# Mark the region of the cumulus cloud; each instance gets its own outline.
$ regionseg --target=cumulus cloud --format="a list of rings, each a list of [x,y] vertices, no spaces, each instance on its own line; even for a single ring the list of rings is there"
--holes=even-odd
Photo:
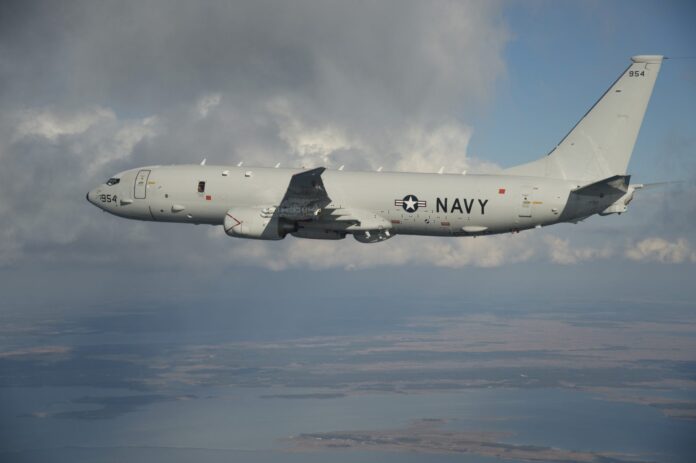
[[[158,130],[156,118],[119,119],[112,110],[97,107],[73,112],[48,108],[8,111],[3,116],[3,132],[9,134],[6,140],[0,141],[0,157],[2,164],[0,171],[0,213],[13,219],[5,223],[0,231],[0,264],[12,263],[22,257],[45,258],[62,246],[74,244],[87,234],[96,232],[90,223],[92,216],[83,213],[84,194],[93,185],[103,181],[103,166],[117,166],[128,162],[136,145],[155,136]],[[71,248],[72,252],[89,256],[92,250]],[[31,255],[30,249],[35,249],[38,254]]]
[[[556,264],[571,265],[623,256],[634,261],[652,261],[664,263],[696,263],[696,249],[684,238],[672,242],[659,238],[649,238],[623,248],[605,238],[598,246],[588,246],[577,240],[559,237],[552,232],[532,230],[518,234],[492,236],[476,238],[448,238],[397,236],[383,243],[367,245],[356,242],[349,237],[341,241],[321,241],[296,239],[289,237],[280,242],[269,243],[250,241],[234,243],[227,252],[229,262],[258,265],[273,270],[285,270],[291,268],[311,268],[316,270],[332,268],[357,269],[406,265],[434,266],[457,269],[469,266],[487,268],[523,262],[546,260]],[[214,231],[210,231],[209,236],[220,241],[229,239]]]
[[[675,264],[689,262],[693,263],[696,262],[696,249],[694,249],[690,242],[683,238],[680,238],[675,241],[671,241],[658,237],[650,237],[633,244],[626,249],[625,256],[630,259],[636,261],[650,261]]]
[[[206,95],[199,99],[196,105],[196,114],[199,119],[203,119],[207,117],[210,111],[220,104],[221,98],[221,94],[217,93]]]
[[[555,263],[567,265],[568,264],[576,264],[583,261],[601,259],[607,258],[613,255],[612,249],[606,245],[602,248],[586,246],[580,246],[576,244],[571,244],[570,240],[551,235],[545,237],[545,242],[548,247],[548,254],[551,261]]]
[[[465,118],[468,110],[482,108],[489,99],[496,79],[506,71],[501,55],[509,37],[498,3],[458,1],[429,4],[414,1],[349,4],[342,2],[209,2],[198,4],[154,0],[127,4],[79,2],[58,6],[48,1],[39,8],[19,2],[0,18],[0,39],[4,52],[0,107],[0,195],[0,212],[14,220],[3,223],[0,258],[4,264],[21,259],[128,259],[128,252],[115,256],[107,249],[102,251],[99,242],[143,243],[149,236],[143,224],[119,222],[119,231],[95,223],[97,212],[84,203],[84,192],[116,172],[139,165],[196,162],[207,156],[209,164],[244,161],[248,164],[298,166],[346,164],[347,168],[434,171],[443,166],[450,172],[471,168],[467,150],[472,131]],[[309,248],[318,249],[314,243],[289,246],[286,266],[302,261]],[[413,251],[399,251],[394,246],[385,248],[387,262],[413,261]],[[232,247],[248,262],[253,262],[254,246],[242,244]],[[445,245],[439,252],[464,253],[456,245]],[[114,219],[101,215],[101,222]]]
[[[36,136],[41,137],[54,141],[60,136],[81,134],[97,123],[115,120],[115,114],[110,110],[99,107],[79,112],[59,114],[46,108],[40,109],[28,109],[11,114],[16,121],[16,128],[12,141],[15,142],[26,137]]]
[[[521,235],[494,236],[482,238],[461,238],[457,239],[429,237],[397,236],[385,242],[373,244],[362,244],[349,238],[339,241],[326,241],[294,239],[290,237],[281,242],[273,243],[246,241],[230,248],[228,252],[230,262],[241,263],[251,263],[275,270],[306,267],[314,269],[342,268],[351,270],[384,266],[416,265],[452,268],[461,268],[469,266],[482,267],[496,267],[505,264],[528,261],[538,253],[537,239],[532,234]]]

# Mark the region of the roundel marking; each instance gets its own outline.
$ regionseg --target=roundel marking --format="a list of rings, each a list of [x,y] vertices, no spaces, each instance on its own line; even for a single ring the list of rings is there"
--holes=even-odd
[[[411,213],[417,211],[419,207],[425,207],[427,203],[418,199],[414,194],[410,194],[401,199],[396,199],[394,203],[395,206],[401,206],[406,212]]]
[[[418,198],[414,195],[408,195],[403,198],[402,208],[407,212],[414,212],[418,209],[419,205]]]

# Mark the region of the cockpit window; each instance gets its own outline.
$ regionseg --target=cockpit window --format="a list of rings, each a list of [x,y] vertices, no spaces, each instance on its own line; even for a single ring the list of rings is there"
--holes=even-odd
[[[197,188],[198,193],[204,193],[205,191],[205,186],[206,182],[204,181],[199,181],[198,184],[198,190]]]
[[[118,184],[120,181],[120,179],[118,178],[110,178],[106,183],[106,185],[110,186]]]

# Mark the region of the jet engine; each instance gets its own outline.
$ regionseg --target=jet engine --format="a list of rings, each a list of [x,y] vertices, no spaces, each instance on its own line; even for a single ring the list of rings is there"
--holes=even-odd
[[[249,239],[270,240],[279,240],[284,238],[287,232],[282,227],[275,212],[275,208],[263,208],[239,207],[228,210],[223,225],[226,234],[230,236]]]
[[[352,234],[356,240],[362,243],[375,243],[384,241],[392,237],[394,235],[388,230],[381,229],[383,230],[376,230],[356,232]]]

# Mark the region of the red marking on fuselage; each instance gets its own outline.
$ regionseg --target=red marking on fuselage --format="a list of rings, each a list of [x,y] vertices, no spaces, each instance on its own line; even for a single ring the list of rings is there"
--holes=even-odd
[[[236,222],[235,225],[234,225],[224,230],[228,231],[242,224],[242,222],[237,219],[233,216],[231,214],[227,213],[226,215]]]

